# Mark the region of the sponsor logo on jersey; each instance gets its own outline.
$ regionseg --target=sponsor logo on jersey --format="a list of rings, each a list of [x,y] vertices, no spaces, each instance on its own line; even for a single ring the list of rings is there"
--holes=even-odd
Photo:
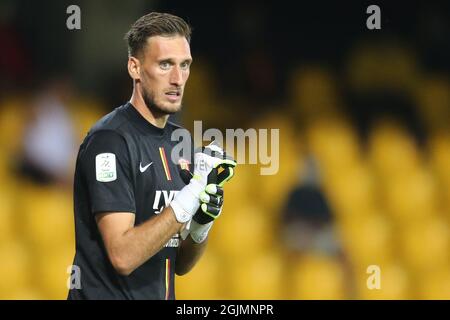
[[[159,214],[164,208],[168,206],[178,192],[178,191],[173,190],[167,191],[169,190],[158,190],[155,192],[155,196],[153,205],[153,209],[155,214]]]
[[[151,162],[148,164],[144,166],[142,166],[142,162],[141,161],[140,166],[139,168],[141,173],[145,172],[153,163],[154,162]]]
[[[178,234],[177,234],[171,238],[164,246],[164,247],[169,248],[174,248],[179,247],[180,241]]]

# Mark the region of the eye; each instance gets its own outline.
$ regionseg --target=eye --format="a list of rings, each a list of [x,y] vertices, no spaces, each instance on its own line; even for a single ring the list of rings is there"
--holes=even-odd
[[[166,70],[168,70],[170,67],[170,63],[166,61],[162,61],[161,63],[160,61],[160,65],[159,63],[161,69]]]
[[[188,62],[184,62],[181,64],[181,68],[184,70],[185,70],[189,69],[190,65],[190,63]]]

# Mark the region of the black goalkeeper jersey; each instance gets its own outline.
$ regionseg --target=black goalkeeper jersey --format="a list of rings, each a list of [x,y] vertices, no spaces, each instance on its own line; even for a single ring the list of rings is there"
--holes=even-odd
[[[79,270],[79,285],[69,290],[68,299],[175,299],[174,290],[174,271],[177,248],[181,240],[177,233],[161,250],[128,276],[122,276],[115,271],[108,257],[95,220],[95,214],[103,212],[130,212],[135,214],[135,226],[140,224],[160,213],[171,201],[176,193],[185,185],[180,175],[180,170],[192,163],[192,154],[172,155],[172,150],[178,142],[171,139],[172,132],[180,127],[170,122],[162,129],[154,126],[144,119],[131,104],[127,103],[107,115],[97,122],[88,134],[80,147],[76,164],[74,187],[74,202],[76,249],[73,265]]]

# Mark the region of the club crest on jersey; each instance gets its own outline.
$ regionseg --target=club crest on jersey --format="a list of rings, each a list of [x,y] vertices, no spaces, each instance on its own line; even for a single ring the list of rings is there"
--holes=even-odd
[[[182,158],[178,160],[178,163],[181,169],[184,170],[188,170],[189,172],[190,168],[189,170],[190,163],[189,161],[183,158]]]

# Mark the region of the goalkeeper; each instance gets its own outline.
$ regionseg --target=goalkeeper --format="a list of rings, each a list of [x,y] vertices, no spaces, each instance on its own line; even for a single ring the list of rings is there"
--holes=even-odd
[[[225,155],[221,148],[214,144],[199,149],[189,161],[193,166],[192,172],[186,168],[186,159],[171,157],[177,143],[171,140],[172,132],[180,128],[168,120],[169,115],[179,111],[192,60],[189,47],[190,29],[183,19],[169,14],[151,13],[137,20],[127,35],[129,49],[128,72],[133,81],[133,91],[130,101],[99,120],[90,131],[80,147],[76,164],[74,184],[74,200],[76,251],[73,265],[79,270],[79,281],[70,286],[68,299],[175,299],[174,286],[174,274],[183,275],[190,271],[204,251],[209,230],[221,212],[223,203],[223,186],[234,174],[235,161]]]

